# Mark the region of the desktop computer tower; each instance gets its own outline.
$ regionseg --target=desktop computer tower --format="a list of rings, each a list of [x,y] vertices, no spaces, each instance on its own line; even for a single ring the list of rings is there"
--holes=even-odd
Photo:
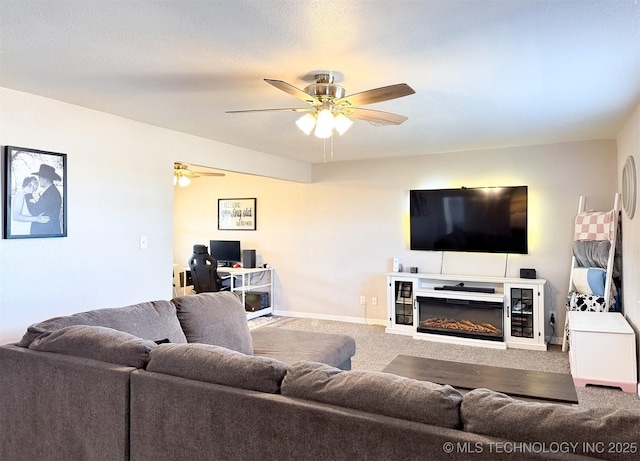
[[[254,312],[266,308],[270,306],[269,296],[269,292],[251,291],[245,292],[245,310],[249,312]]]
[[[253,250],[243,250],[242,253],[242,266],[245,268],[255,268],[256,266],[256,250],[251,249]]]

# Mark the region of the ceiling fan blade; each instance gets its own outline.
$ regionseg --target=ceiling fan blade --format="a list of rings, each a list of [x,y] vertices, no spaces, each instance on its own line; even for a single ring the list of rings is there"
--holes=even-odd
[[[225,113],[240,113],[261,112],[284,111],[303,112],[311,110],[311,108],[273,108],[269,109],[261,109],[239,110],[235,110],[225,111]]]
[[[410,86],[404,83],[402,83],[369,90],[344,97],[333,101],[336,105],[359,106],[390,100],[414,94],[415,92]]]
[[[194,175],[195,177],[202,176],[210,176],[223,177],[226,175],[223,173],[203,172],[193,172],[196,174]]]
[[[268,79],[264,79],[264,81],[285,92],[311,105],[320,105],[322,102],[313,96],[298,88],[286,82],[279,80]]]
[[[367,121],[375,124],[388,125],[399,125],[408,119],[408,117],[392,113],[374,110],[359,108],[347,108],[343,111],[346,116],[350,118]]]

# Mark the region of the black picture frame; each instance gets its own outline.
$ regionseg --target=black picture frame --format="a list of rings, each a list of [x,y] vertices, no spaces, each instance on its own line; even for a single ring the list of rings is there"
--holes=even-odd
[[[257,214],[256,210],[257,202],[256,198],[233,198],[231,199],[218,199],[218,230],[257,230]]]
[[[4,176],[3,201],[4,207],[3,238],[9,239],[67,237],[67,154],[13,146],[5,146],[3,162]]]

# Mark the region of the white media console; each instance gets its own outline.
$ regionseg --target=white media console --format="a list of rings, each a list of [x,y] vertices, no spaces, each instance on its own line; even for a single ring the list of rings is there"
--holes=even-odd
[[[385,332],[398,334],[411,335],[416,339],[420,339],[457,344],[480,346],[499,349],[518,348],[543,351],[547,349],[544,331],[544,307],[546,280],[502,277],[393,272],[387,274],[387,293],[388,325]]]

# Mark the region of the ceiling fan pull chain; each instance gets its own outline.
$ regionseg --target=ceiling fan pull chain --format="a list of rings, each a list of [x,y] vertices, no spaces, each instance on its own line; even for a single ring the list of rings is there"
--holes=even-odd
[[[333,133],[330,138],[330,148],[331,158],[332,162],[334,158],[333,145],[333,140],[334,138]]]
[[[327,160],[326,157],[326,138],[324,138],[323,141],[323,156],[324,162],[325,164]]]

